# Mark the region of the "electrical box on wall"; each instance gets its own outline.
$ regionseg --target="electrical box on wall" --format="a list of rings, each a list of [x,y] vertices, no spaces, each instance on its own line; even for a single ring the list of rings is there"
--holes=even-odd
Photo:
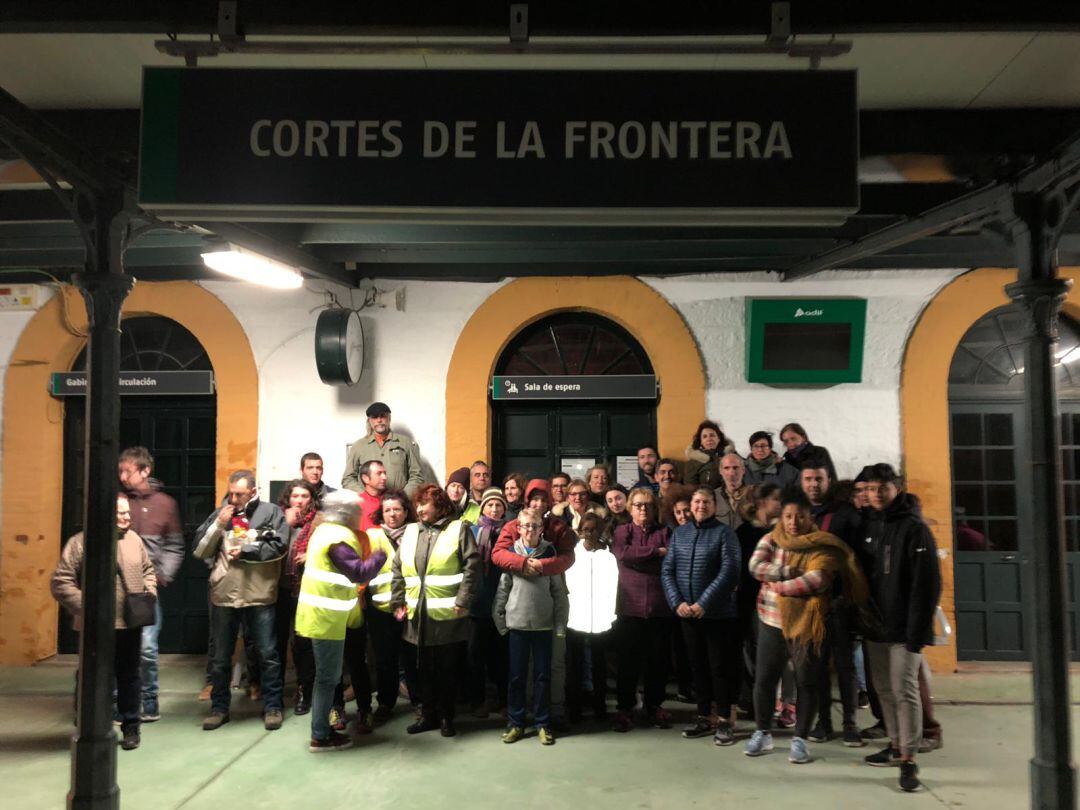
[[[0,285],[0,311],[36,310],[38,305],[38,292],[39,288],[35,285]]]
[[[748,298],[746,304],[746,377],[749,382],[818,385],[861,381],[867,300],[851,298],[836,299]]]

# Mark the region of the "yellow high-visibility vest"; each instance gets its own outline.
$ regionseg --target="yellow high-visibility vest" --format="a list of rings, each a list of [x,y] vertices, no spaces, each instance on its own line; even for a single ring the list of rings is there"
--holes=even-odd
[[[372,553],[380,549],[386,554],[386,561],[377,575],[369,582],[367,591],[370,595],[373,606],[377,609],[387,613],[393,613],[390,603],[391,597],[392,563],[396,551],[391,540],[386,536],[382,528],[376,527],[367,530]]]
[[[345,638],[346,628],[357,628],[363,624],[363,615],[358,596],[358,586],[338,571],[329,558],[329,547],[344,542],[359,555],[363,554],[360,543],[353,531],[341,524],[323,523],[315,529],[308,542],[307,557],[299,593],[295,624],[296,634],[308,638],[326,640],[341,640]]]
[[[425,599],[427,616],[437,622],[462,618],[454,613],[457,594],[464,577],[463,568],[458,554],[460,537],[463,521],[454,520],[440,533],[429,554],[425,573],[422,578],[416,567],[415,559],[419,535],[419,524],[412,524],[407,527],[400,546],[401,572],[405,582],[408,618],[412,620],[421,597]]]

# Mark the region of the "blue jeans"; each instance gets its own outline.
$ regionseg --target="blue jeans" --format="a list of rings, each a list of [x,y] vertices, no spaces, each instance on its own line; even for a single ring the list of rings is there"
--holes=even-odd
[[[250,629],[262,665],[261,684],[264,711],[282,709],[282,670],[277,651],[274,616],[275,605],[269,605],[238,608],[215,606],[212,612],[212,626],[214,641],[214,649],[211,661],[211,682],[213,686],[211,704],[213,712],[227,712],[230,704],[230,675],[232,655],[241,621]]]
[[[335,691],[341,679],[345,640],[333,640],[311,639],[315,663],[315,679],[312,703],[311,718],[312,739],[323,741],[330,739],[331,731],[329,723],[329,714],[334,702]]]
[[[524,727],[526,714],[526,682],[528,676],[530,653],[532,657],[534,678],[533,688],[534,700],[534,720],[537,727],[550,729],[551,678],[554,634],[552,630],[540,631],[521,631],[510,629],[509,634],[509,677],[507,711],[509,726]]]
[[[142,627],[141,648],[141,662],[142,704],[145,710],[149,704],[154,704],[155,709],[158,700],[159,684],[159,668],[158,664],[159,648],[159,636],[162,624],[162,613],[160,600],[155,600],[155,624]]]

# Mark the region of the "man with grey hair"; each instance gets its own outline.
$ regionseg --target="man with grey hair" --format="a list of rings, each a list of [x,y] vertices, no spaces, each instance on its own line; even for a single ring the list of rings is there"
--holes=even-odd
[[[281,561],[288,549],[289,527],[278,506],[259,500],[255,476],[251,470],[238,470],[229,476],[227,501],[209,516],[196,533],[198,540],[193,556],[212,563],[210,579],[213,650],[210,671],[211,685],[211,711],[203,723],[203,730],[215,730],[228,721],[230,701],[229,678],[232,654],[241,620],[250,629],[256,645],[261,666],[261,685],[264,708],[264,725],[267,730],[276,730],[282,726],[282,663],[278,657],[274,620]]]
[[[715,517],[733,530],[737,528],[744,520],[739,513],[739,508],[749,493],[750,487],[744,483],[745,467],[743,459],[737,453],[730,453],[723,456],[720,461],[720,471],[723,485],[715,489],[717,510]]]
[[[375,402],[366,409],[368,430],[366,435],[356,440],[350,447],[341,486],[359,493],[364,489],[360,476],[360,468],[367,460],[379,461],[386,469],[387,489],[402,489],[411,497],[417,488],[425,482],[417,443],[390,430],[390,407],[383,402]]]

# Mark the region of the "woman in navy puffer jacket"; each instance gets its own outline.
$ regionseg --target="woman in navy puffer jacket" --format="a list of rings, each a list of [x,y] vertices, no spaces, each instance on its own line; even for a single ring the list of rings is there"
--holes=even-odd
[[[675,529],[662,564],[661,578],[668,603],[678,616],[692,662],[699,716],[682,731],[685,737],[701,737],[715,730],[714,741],[719,745],[731,745],[734,741],[731,718],[733,705],[738,701],[740,672],[739,660],[740,636],[735,592],[740,579],[741,553],[737,536],[729,527],[717,520],[715,494],[711,488],[702,488],[695,491],[691,501],[691,520]]]

